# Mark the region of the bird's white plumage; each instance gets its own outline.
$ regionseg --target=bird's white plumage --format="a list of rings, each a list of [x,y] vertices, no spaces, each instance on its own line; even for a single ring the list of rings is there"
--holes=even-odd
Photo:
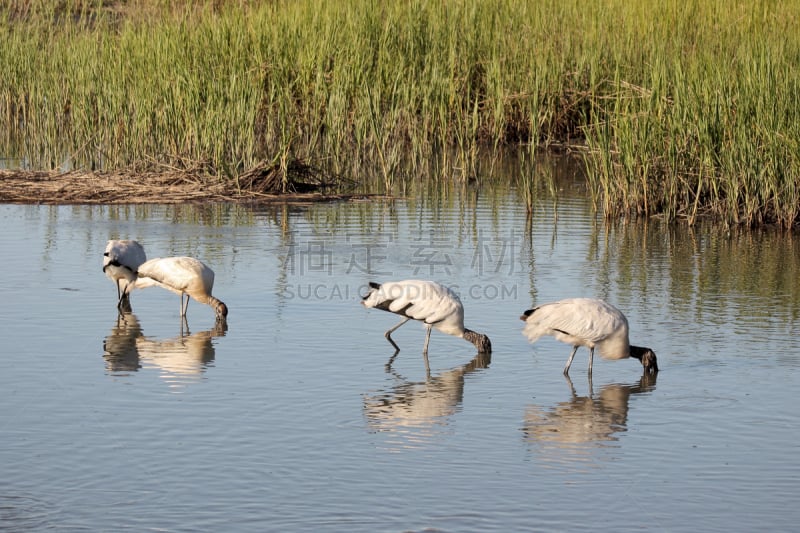
[[[166,258],[155,258],[148,261],[139,266],[137,279],[135,284],[135,288],[144,288],[156,285],[181,295],[181,314],[185,315],[189,296],[202,304],[213,306],[219,319],[227,315],[227,307],[220,301],[211,295],[215,278],[213,270],[197,259],[190,257],[168,257]],[[183,304],[183,295],[186,295],[186,305]]]
[[[376,308],[394,313],[404,317],[400,323],[386,332],[385,337],[399,353],[399,347],[391,338],[391,333],[411,319],[423,322],[426,326],[426,336],[423,352],[427,360],[427,351],[431,330],[435,328],[444,333],[465,339],[476,347],[480,353],[491,353],[491,342],[487,336],[470,330],[464,327],[464,310],[461,301],[453,291],[436,282],[423,280],[406,280],[392,282],[370,283],[370,290],[361,303],[368,308]]]
[[[144,249],[141,244],[134,240],[109,240],[104,252],[103,263],[103,271],[108,278],[116,283],[118,290],[118,297],[122,298],[128,291],[129,287],[136,279],[136,272],[141,264],[146,261],[146,255]]]
[[[381,308],[431,325],[438,330],[446,334],[457,336],[462,336],[464,332],[464,312],[462,303],[456,294],[448,288],[435,282],[423,280],[407,280],[395,282],[383,282],[379,288],[373,288],[363,302],[367,308]]]
[[[136,283],[138,289],[155,284],[178,294],[187,293],[198,299],[192,293],[211,295],[214,282],[214,272],[208,267],[197,259],[189,257],[169,257],[165,258],[154,258],[139,266],[138,273],[140,279]]]
[[[623,313],[613,306],[599,299],[585,298],[574,298],[541,305],[533,309],[526,321],[523,332],[532,343],[546,335],[553,336],[558,340],[576,346],[583,346],[597,349],[604,359],[622,359],[631,356],[628,335],[628,322]]]

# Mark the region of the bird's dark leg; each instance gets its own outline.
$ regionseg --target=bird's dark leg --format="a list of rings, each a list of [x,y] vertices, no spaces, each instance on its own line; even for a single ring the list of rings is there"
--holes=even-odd
[[[132,312],[132,308],[130,302],[129,296],[126,294],[124,292],[118,303],[118,312],[123,313],[128,313]]]
[[[387,331],[384,336],[392,345],[396,351],[395,355],[400,351],[399,347],[394,341],[391,337],[391,333],[395,331],[409,320],[410,320],[410,317],[405,317],[402,321],[392,328]]]
[[[181,316],[184,317],[186,316],[186,312],[188,308],[189,299],[189,295],[187,294],[181,293]],[[184,294],[186,297],[185,304],[184,302]]]
[[[425,356],[427,363],[427,354],[428,350],[429,340],[431,334],[432,326],[430,325],[426,325],[427,330],[426,335],[424,347],[423,351],[423,355]]]
[[[563,371],[563,375],[568,375],[569,369],[572,363],[574,357],[579,347],[580,346],[576,345],[573,350],[569,358]]]
[[[125,288],[120,290],[120,281],[122,280],[117,280],[118,298],[118,309],[122,312],[131,312],[132,309],[130,304],[128,287],[131,286],[129,282],[125,281]]]
[[[591,377],[593,365],[593,359],[594,347],[590,348],[590,353],[588,369],[588,373]]]

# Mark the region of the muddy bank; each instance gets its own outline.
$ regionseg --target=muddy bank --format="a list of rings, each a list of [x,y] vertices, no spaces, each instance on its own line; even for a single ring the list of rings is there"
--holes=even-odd
[[[366,198],[364,194],[336,194],[327,192],[324,187],[287,188],[286,192],[278,192],[271,188],[260,186],[259,179],[239,180],[239,184],[201,176],[194,176],[185,172],[132,172],[40,171],[0,170],[0,203],[49,204],[145,204],[149,203],[168,204],[178,203],[231,202],[265,203],[274,202],[309,202]]]

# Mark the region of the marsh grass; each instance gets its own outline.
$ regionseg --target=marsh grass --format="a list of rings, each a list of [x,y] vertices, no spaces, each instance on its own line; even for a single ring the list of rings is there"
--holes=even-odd
[[[745,3],[685,2],[686,12],[679,16],[669,2],[656,5],[648,25],[643,27],[651,37],[638,52],[643,59],[624,58],[605,82],[607,88],[592,96],[592,120],[586,124],[591,182],[597,203],[610,217],[623,213],[685,218],[691,223],[709,214],[733,224],[759,225],[773,222],[788,228],[798,222],[800,171],[800,107],[796,104],[800,88],[800,33],[800,4],[784,5],[768,2]],[[633,40],[642,30],[637,22],[632,28],[625,17],[616,38]]]
[[[285,171],[295,159],[319,164],[333,175],[348,176],[388,192],[403,190],[412,179],[472,181],[492,179],[479,158],[514,146],[533,152],[542,147],[580,147],[585,150],[589,181],[596,205],[610,217],[628,214],[695,220],[710,214],[734,224],[778,223],[786,227],[798,223],[800,151],[800,5],[794,2],[706,0],[648,2],[555,0],[424,1],[312,0],[171,2],[155,0],[50,2],[31,0],[0,2],[0,149],[4,155],[24,158],[32,168],[116,168],[142,161],[168,162],[175,159],[207,160],[219,179],[233,179],[264,161],[275,162]]]

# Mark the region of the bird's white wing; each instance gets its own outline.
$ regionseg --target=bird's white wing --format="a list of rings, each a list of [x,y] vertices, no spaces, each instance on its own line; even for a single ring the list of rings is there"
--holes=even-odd
[[[202,263],[193,258],[186,257],[153,258],[139,266],[138,273],[139,279],[136,284],[138,288],[150,286],[157,284],[171,290],[179,292],[188,288],[191,283],[195,281],[204,269]],[[213,272],[211,280],[213,284]],[[147,281],[148,277],[152,281]]]
[[[433,325],[442,332],[455,335],[463,334],[463,307],[457,295],[447,288],[435,282],[420,280],[408,280],[404,281],[383,283],[380,288],[374,296],[383,301],[377,305],[367,305],[373,307],[378,307]]]
[[[452,335],[458,335],[462,333],[464,328],[464,311],[458,296],[446,287],[432,281],[414,280],[409,280],[398,282],[381,284],[381,289],[386,291],[389,295],[396,294],[400,295],[389,305],[389,310],[395,313],[400,313],[412,318],[432,325],[444,333]]]
[[[543,335],[553,335],[558,338],[565,335],[573,339],[567,342],[574,342],[579,339],[581,344],[600,342],[608,336],[610,332],[618,331],[625,319],[618,310],[600,300],[584,298],[576,298],[545,304],[535,308],[527,319],[523,332],[532,343]]]
[[[125,253],[128,263],[131,268],[136,269],[147,260],[144,249],[137,241],[127,241]]]
[[[111,264],[127,267],[134,271],[142,264],[146,261],[146,255],[144,249],[137,241],[129,240],[110,240],[107,244],[104,255],[104,266]]]
[[[417,319],[430,324],[436,324],[446,320],[455,314],[457,314],[461,308],[461,303],[457,296],[450,290],[438,284],[430,284],[421,295],[413,301],[413,306],[409,309],[410,315]]]

